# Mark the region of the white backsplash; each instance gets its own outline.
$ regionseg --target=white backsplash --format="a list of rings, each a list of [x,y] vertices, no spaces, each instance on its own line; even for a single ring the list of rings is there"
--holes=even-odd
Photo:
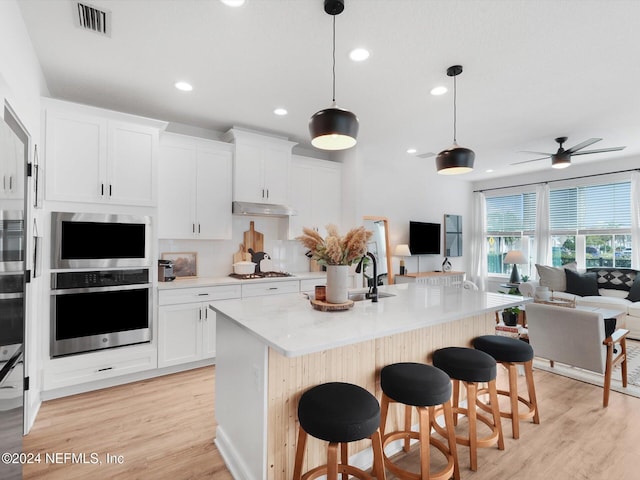
[[[264,251],[270,255],[273,261],[273,269],[277,271],[285,271],[294,273],[309,271],[309,259],[304,255],[306,250],[297,240],[287,240],[288,218],[271,217],[233,216],[232,240],[160,240],[158,249],[159,255],[164,252],[197,252],[197,260],[198,276],[205,277],[214,277],[225,276],[232,272],[233,254],[239,250],[239,245],[243,242],[244,232],[249,230],[249,222],[254,220],[254,229],[264,234]]]

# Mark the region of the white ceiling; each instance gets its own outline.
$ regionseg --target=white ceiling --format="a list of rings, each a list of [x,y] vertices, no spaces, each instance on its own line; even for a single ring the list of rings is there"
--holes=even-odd
[[[458,77],[458,143],[476,151],[476,170],[465,178],[475,180],[550,168],[550,159],[515,167],[507,164],[537,157],[521,150],[556,152],[555,136],[568,136],[567,148],[594,136],[604,139],[588,149],[627,145],[624,151],[572,157],[575,164],[640,155],[640,27],[640,0],[345,0],[346,10],[337,17],[337,104],[356,113],[360,121],[359,142],[370,151],[396,152],[401,160],[410,146],[421,152],[437,152],[451,145],[453,136],[453,80],[445,75],[448,66],[462,64],[465,72]],[[75,2],[70,0],[18,0],[52,96],[59,98],[220,131],[235,125],[283,134],[309,148],[308,117],[331,104],[331,17],[323,12],[323,0],[249,0],[240,8],[229,8],[217,0],[91,0],[85,3],[113,12],[110,39],[81,29],[74,24]],[[371,51],[369,60],[357,64],[348,59],[348,52],[359,45]],[[195,86],[192,93],[179,92],[172,84],[185,79]],[[450,92],[438,98],[429,94],[431,87],[446,84]],[[280,105],[290,111],[287,117],[276,117],[272,111]]]

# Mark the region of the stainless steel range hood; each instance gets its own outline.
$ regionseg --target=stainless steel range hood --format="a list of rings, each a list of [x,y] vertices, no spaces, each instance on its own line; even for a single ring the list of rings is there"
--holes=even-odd
[[[236,215],[274,216],[281,217],[286,217],[294,215],[298,215],[296,211],[290,207],[284,205],[280,205],[235,201],[234,201],[232,203],[232,213]]]

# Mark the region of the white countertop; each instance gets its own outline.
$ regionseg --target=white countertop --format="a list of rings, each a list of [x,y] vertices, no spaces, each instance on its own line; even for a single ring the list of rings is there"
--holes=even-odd
[[[241,299],[215,301],[210,303],[210,308],[234,321],[284,356],[294,357],[417,329],[530,302],[532,299],[518,296],[475,291],[452,287],[429,286],[412,283],[380,287],[378,291],[396,294],[392,297],[381,298],[377,304],[367,300],[356,302],[353,308],[338,312],[324,312],[313,309],[307,297],[303,293],[266,296]]]
[[[178,278],[170,282],[158,282],[158,290],[167,290],[183,288],[205,287],[209,286],[241,284],[246,283],[253,283],[279,281],[313,279],[322,278],[326,278],[326,272],[302,272],[300,273],[294,273],[288,277],[273,277],[253,279],[243,280],[234,278],[229,276],[217,277],[188,277]]]

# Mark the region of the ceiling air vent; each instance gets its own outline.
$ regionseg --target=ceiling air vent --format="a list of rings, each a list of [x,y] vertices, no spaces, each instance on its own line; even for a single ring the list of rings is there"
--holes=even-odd
[[[97,33],[101,35],[110,36],[111,30],[111,12],[106,10],[101,10],[95,7],[81,3],[77,3],[77,15],[76,19],[79,27]]]

